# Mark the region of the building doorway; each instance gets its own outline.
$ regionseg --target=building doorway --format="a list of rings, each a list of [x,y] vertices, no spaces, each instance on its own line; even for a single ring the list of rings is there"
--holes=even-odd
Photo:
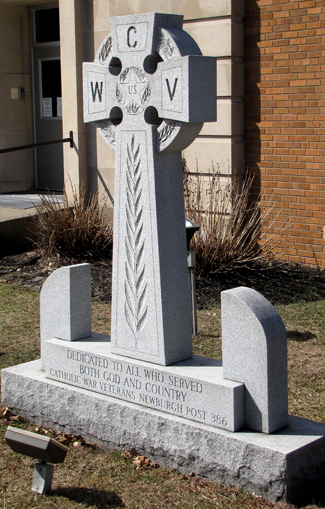
[[[34,122],[34,134],[36,143],[62,139],[62,104],[61,81],[59,28],[59,8],[48,8],[46,9],[38,9],[33,11],[33,25],[34,29],[32,49],[33,71]],[[35,180],[37,189],[48,189],[54,191],[62,191],[64,182],[63,171],[63,149],[61,144],[35,148]]]

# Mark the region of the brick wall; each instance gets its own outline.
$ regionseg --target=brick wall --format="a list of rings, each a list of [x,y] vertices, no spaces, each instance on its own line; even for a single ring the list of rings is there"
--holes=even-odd
[[[284,232],[293,244],[284,259],[325,267],[325,241],[324,237],[325,217],[325,9],[325,0],[290,1],[280,0],[245,0],[244,34],[245,86],[244,108],[245,164],[256,174],[256,188],[265,193],[266,199],[261,203],[262,208],[269,199],[277,201],[277,211],[281,210],[278,226],[282,220],[292,227]]]

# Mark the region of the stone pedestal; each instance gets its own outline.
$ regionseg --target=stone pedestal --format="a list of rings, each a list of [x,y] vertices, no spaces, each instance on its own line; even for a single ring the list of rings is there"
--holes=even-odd
[[[273,501],[285,501],[299,503],[306,494],[312,499],[317,488],[323,484],[325,473],[325,425],[289,415],[289,425],[273,434],[258,433],[245,429],[235,433],[148,408],[46,378],[39,360],[2,370],[2,404],[33,422],[66,432],[79,434],[90,440],[110,449],[126,450],[134,447],[161,466],[167,468],[176,468],[186,473],[194,472],[210,479],[215,479],[225,484],[229,483]]]

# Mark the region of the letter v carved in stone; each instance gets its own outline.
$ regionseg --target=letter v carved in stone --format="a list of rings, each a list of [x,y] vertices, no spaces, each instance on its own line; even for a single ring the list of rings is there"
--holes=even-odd
[[[166,82],[169,95],[171,101],[173,101],[174,96],[176,91],[176,89],[178,78],[175,78],[173,89],[171,92],[169,81],[170,80],[166,79]]]

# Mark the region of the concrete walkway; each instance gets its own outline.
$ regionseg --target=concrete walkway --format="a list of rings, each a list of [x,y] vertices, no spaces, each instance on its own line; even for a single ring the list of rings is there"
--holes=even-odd
[[[33,223],[33,218],[37,213],[36,206],[42,204],[41,196],[47,194],[35,191],[27,193],[16,193],[0,194],[0,257],[8,255],[20,253],[33,248],[33,235],[31,230]],[[59,203],[63,203],[63,194],[57,194],[56,197]]]
[[[29,193],[14,193],[0,194],[0,209],[8,209],[21,210],[34,209],[36,206],[41,205],[43,196],[46,196],[46,193],[39,192],[35,192],[37,191]],[[63,193],[53,195],[59,203],[63,203]],[[0,219],[1,222],[1,216]]]

